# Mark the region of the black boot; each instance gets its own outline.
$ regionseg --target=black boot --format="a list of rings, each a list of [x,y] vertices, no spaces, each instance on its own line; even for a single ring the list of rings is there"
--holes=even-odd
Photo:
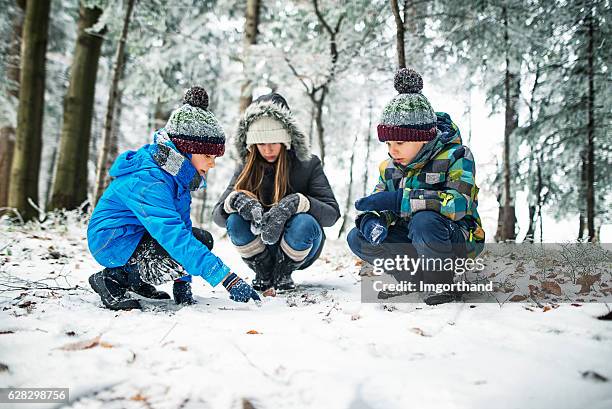
[[[263,252],[249,258],[243,258],[243,260],[256,275],[252,283],[252,287],[257,291],[264,291],[272,287],[273,287],[273,282],[274,256],[267,246]]]
[[[100,296],[103,303],[107,308],[114,310],[122,310],[141,309],[142,307],[138,300],[126,297],[126,292],[128,289],[128,283],[127,274],[121,266],[116,268],[106,268],[102,271],[91,275],[88,280],[94,291]]]
[[[185,305],[192,305],[198,302],[193,298],[191,288],[191,283],[186,281],[180,280],[175,280],[173,286],[173,290],[174,300],[176,304]]]
[[[423,301],[428,305],[438,305],[451,302],[462,301],[463,292],[455,291],[447,291],[447,292],[424,294]]]
[[[297,263],[286,255],[279,246],[276,251],[276,260],[275,267],[273,271],[275,289],[279,292],[289,292],[295,290],[295,284],[291,276],[292,272],[298,269],[303,263],[303,261]]]
[[[140,275],[136,266],[132,266],[124,268],[127,272],[129,288],[128,289],[133,292],[146,298],[153,299],[170,299],[170,295],[166,292],[157,290],[153,285],[146,283],[141,279]]]

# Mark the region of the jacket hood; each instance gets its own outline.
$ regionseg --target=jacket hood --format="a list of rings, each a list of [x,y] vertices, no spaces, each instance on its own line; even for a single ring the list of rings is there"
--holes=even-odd
[[[180,184],[192,190],[196,190],[200,187],[205,187],[205,178],[201,177],[197,171],[190,162],[189,158],[180,153],[168,136],[163,128],[154,133],[153,139],[153,143],[145,145],[137,151],[127,151],[118,156],[108,173],[112,177],[117,177],[143,170],[154,168],[160,168],[172,175]]]
[[[277,104],[267,101],[253,103],[246,109],[239,123],[235,141],[235,146],[240,157],[244,161],[248,153],[246,146],[246,138],[249,127],[255,120],[267,116],[275,119],[281,123],[291,138],[291,149],[299,160],[304,161],[309,159],[311,155],[306,136],[298,129],[297,124],[289,110]]]

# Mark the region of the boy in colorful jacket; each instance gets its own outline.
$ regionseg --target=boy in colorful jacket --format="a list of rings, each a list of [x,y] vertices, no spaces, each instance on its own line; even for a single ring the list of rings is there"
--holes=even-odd
[[[165,127],[155,133],[153,143],[145,145],[137,151],[127,151],[118,157],[110,170],[110,176],[114,178],[95,207],[88,226],[88,245],[93,256],[105,269],[89,277],[89,283],[107,308],[118,310],[141,308],[139,301],[126,295],[128,291],[153,299],[170,299],[169,294],[155,290],[154,286],[174,279],[173,295],[177,304],[190,304],[194,302],[190,288],[191,276],[201,276],[213,286],[222,282],[233,301],[259,300],[259,296],[248,284],[238,277],[212,252],[213,240],[209,232],[192,227],[190,217],[191,191],[205,186],[206,172],[215,165],[215,158],[224,154],[225,134],[214,116],[208,109],[208,95],[203,88],[193,87],[186,92],[182,106],[173,111]]]
[[[377,128],[379,140],[387,144],[390,158],[382,162],[379,167],[380,177],[373,193],[357,201],[354,207],[361,212],[356,221],[356,227],[347,236],[349,247],[360,258],[372,264],[379,258],[392,258],[409,248],[413,250],[412,257],[439,259],[463,257],[475,257],[482,249],[485,235],[477,209],[478,188],[475,182],[475,164],[471,151],[462,144],[459,130],[446,113],[436,113],[422,93],[423,82],[421,77],[416,71],[403,68],[395,74],[394,85],[399,94],[385,107],[381,121]],[[438,271],[422,271],[413,275],[413,280],[435,283],[453,283],[453,273]],[[381,292],[378,298],[387,298],[395,294]]]

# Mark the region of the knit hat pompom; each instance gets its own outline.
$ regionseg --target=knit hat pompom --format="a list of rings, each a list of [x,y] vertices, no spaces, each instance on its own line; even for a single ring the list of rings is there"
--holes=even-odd
[[[402,68],[396,72],[394,79],[394,87],[400,94],[419,93],[423,90],[423,80],[420,74],[414,70],[409,68]]]
[[[208,94],[204,88],[197,86],[195,86],[188,89],[185,94],[183,99],[183,103],[195,107],[207,110],[208,106],[209,100]]]
[[[164,128],[174,145],[181,153],[200,154],[204,154],[218,156],[222,156],[225,148],[225,134],[214,114],[208,110],[209,97],[206,91],[203,87],[195,86],[188,89],[185,94],[183,100],[183,105],[173,111]]]

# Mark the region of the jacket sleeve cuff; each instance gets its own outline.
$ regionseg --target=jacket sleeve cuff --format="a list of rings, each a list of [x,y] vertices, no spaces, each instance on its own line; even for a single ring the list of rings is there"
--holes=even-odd
[[[230,271],[229,267],[219,260],[217,264],[209,271],[207,276],[204,278],[208,281],[210,285],[214,287],[218,285],[227,275]]]
[[[229,214],[234,213],[238,210],[233,209],[233,208],[230,204],[234,197],[236,195],[240,192],[237,191],[232,191],[226,198],[223,204],[223,208],[226,213]]]
[[[309,211],[310,209],[310,200],[304,195],[300,193],[297,193],[298,197],[299,197],[299,201],[296,213],[305,213]]]

